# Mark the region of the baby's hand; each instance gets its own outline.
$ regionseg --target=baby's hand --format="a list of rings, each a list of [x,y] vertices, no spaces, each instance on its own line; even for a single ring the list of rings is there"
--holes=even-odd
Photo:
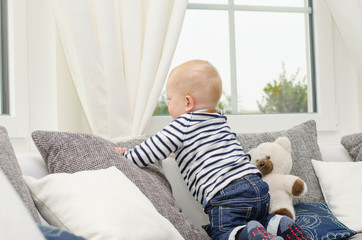
[[[115,147],[115,150],[122,155],[123,155],[124,152],[127,151],[127,148],[119,147]]]

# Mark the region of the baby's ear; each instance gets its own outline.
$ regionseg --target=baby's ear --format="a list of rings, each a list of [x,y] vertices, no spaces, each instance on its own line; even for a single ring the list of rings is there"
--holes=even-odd
[[[185,107],[185,112],[190,112],[194,111],[195,107],[195,101],[193,97],[189,95],[186,95],[185,98],[186,102]]]

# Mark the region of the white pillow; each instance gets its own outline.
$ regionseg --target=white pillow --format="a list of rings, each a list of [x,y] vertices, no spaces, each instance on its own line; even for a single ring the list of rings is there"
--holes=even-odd
[[[351,229],[357,232],[362,232],[362,223],[361,219],[362,213],[362,209],[361,205],[362,201],[362,162],[328,162],[312,160],[312,163],[319,181],[323,194],[328,205],[332,212],[337,218],[341,222]]]
[[[69,231],[77,235],[82,236],[90,240],[119,239],[183,239],[179,233],[169,221],[157,212],[153,205],[145,195],[120,171],[115,166],[107,169],[91,171],[84,171],[71,174],[61,173],[51,174],[38,180],[34,178],[23,176],[26,182],[31,191],[34,201],[42,216],[51,224]]]
[[[40,240],[45,240],[41,232],[30,213],[17,193],[1,169],[0,170],[0,231],[1,239],[17,239]]]

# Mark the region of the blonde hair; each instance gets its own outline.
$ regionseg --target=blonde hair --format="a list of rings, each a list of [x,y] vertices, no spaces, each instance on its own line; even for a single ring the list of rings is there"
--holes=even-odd
[[[177,88],[185,95],[189,95],[193,97],[198,105],[201,105],[207,107],[216,107],[220,99],[222,92],[222,82],[219,74],[216,68],[209,62],[204,60],[200,60],[196,59],[181,64],[176,67],[171,71],[169,79],[171,79]]]

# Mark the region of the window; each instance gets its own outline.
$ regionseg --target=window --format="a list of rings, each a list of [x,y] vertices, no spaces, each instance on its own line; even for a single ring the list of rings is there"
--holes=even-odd
[[[249,114],[303,112],[315,112],[316,108],[314,94],[314,90],[313,39],[311,24],[312,16],[312,8],[310,2],[302,0],[266,0],[234,0],[225,1],[199,0],[194,0],[189,3],[178,45],[173,60],[172,67],[190,59],[200,58],[208,60],[216,66],[220,73],[223,80],[223,95],[220,106],[227,114]]]
[[[228,120],[234,131],[250,132],[279,130],[288,128],[314,118],[320,131],[335,131],[337,124],[335,98],[335,88],[333,67],[333,24],[328,7],[323,1],[314,1],[306,0],[190,0],[186,13],[182,30],[172,63],[171,68],[185,61],[196,58],[208,60],[217,67],[223,80],[224,88],[224,93],[221,100],[224,104],[224,110],[228,115]],[[302,86],[305,102],[304,107],[297,110],[263,112],[258,105],[265,106],[266,100],[266,94],[265,87],[271,84],[269,93],[273,93],[274,80],[284,79],[288,82],[295,78],[293,82],[294,90]],[[172,118],[160,115],[153,116],[147,134],[152,134],[169,122]],[[291,97],[296,96],[292,90]]]

